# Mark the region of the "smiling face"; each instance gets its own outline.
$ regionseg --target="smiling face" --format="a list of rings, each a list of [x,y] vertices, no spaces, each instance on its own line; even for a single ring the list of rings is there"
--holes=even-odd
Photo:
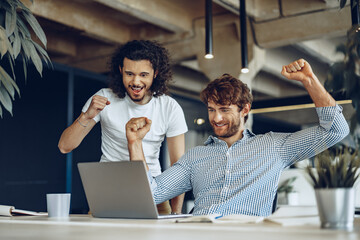
[[[244,129],[244,117],[248,114],[249,110],[249,105],[246,105],[246,107],[240,111],[238,106],[234,104],[226,105],[219,105],[209,100],[208,105],[208,109],[209,121],[211,125],[216,136],[220,139],[224,140],[230,146],[237,140],[242,138],[242,133]]]
[[[123,68],[119,67],[121,73],[123,78],[123,83],[129,97],[136,103],[141,105],[145,104],[149,102],[152,96],[150,89],[154,79],[157,76],[154,76],[154,70],[149,60],[142,60],[134,61],[127,58],[124,58],[123,64]]]

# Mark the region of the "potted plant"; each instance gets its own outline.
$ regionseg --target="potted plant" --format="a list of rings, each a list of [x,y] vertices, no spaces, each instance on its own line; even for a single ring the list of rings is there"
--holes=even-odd
[[[341,229],[352,230],[353,228],[354,213],[355,207],[355,194],[354,185],[359,176],[360,158],[357,150],[352,153],[348,147],[333,153],[327,150],[319,154],[315,157],[316,168],[314,169],[310,166],[307,167],[306,171],[310,177],[312,183],[315,189],[316,200],[322,228]]]
[[[14,68],[14,66],[20,56],[21,57],[25,78],[26,79],[27,66],[29,62],[33,63],[40,75],[42,74],[43,65],[42,60],[44,60],[47,64],[51,64],[48,54],[45,50],[47,42],[45,34],[38,22],[29,9],[19,0],[0,0],[0,55],[1,59],[0,74],[0,117],[4,116],[3,115],[2,107],[12,114],[12,101],[14,101],[16,91],[20,97],[20,91],[16,83],[16,78]],[[9,65],[9,69],[7,72],[3,67],[3,65]],[[42,45],[39,44],[34,41],[35,37],[38,38]],[[33,37],[28,27],[29,25],[33,32]]]
[[[294,185],[293,184],[297,178],[298,177],[294,176],[284,181],[279,187],[277,191],[279,198],[278,197],[278,202],[279,204],[296,205],[298,204],[298,191],[297,193],[294,189]]]

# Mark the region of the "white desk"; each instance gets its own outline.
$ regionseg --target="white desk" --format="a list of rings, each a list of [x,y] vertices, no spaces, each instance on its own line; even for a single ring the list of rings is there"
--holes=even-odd
[[[105,219],[93,218],[87,215],[72,215],[68,221],[58,221],[42,217],[23,216],[19,217],[0,217],[0,239],[3,240],[36,240],[60,239],[65,240],[90,240],[94,239],[99,240],[119,239],[135,240],[139,239],[144,240],[148,239],[159,240],[182,240],[193,239],[200,240],[204,239],[208,240],[233,239],[239,240],[243,239],[252,240],[275,240],[290,239],[301,240],[308,239],[315,240],[319,239],[328,240],[334,239],[343,240],[356,240],[360,239],[360,218],[355,219],[354,231],[350,232],[335,230],[324,230],[315,225],[291,227],[284,227],[274,224],[265,222],[256,224],[232,224],[228,223],[224,224],[210,223],[174,223],[173,220],[136,220],[114,219]]]

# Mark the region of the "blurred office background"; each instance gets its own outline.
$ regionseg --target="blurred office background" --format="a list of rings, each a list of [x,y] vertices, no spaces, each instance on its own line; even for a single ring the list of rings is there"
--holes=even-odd
[[[310,107],[292,111],[291,105],[312,103],[301,84],[284,79],[280,73],[281,67],[299,58],[304,58],[310,63],[321,82],[325,81],[328,68],[333,62],[343,59],[342,55],[335,52],[336,46],[346,41],[346,34],[351,25],[350,9],[349,5],[340,11],[338,0],[246,0],[248,65],[250,73],[241,73],[241,35],[239,17],[239,0],[212,0],[213,59],[205,59],[205,0],[133,0],[34,0],[33,4],[24,0],[43,28],[48,40],[47,50],[53,63],[53,67],[44,69],[42,78],[30,64],[26,84],[22,72],[22,64],[16,64],[17,82],[21,91],[21,97],[17,96],[13,108],[13,117],[6,111],[0,121],[0,204],[14,206],[18,208],[46,212],[45,194],[53,192],[72,192],[72,213],[86,213],[88,209],[77,168],[79,162],[96,161],[100,160],[100,125],[96,126],[76,150],[66,155],[60,154],[57,144],[62,131],[78,116],[85,101],[101,88],[107,87],[108,62],[112,52],[120,45],[133,39],[144,39],[160,41],[170,52],[173,62],[174,81],[171,85],[171,94],[183,108],[189,129],[186,135],[186,149],[202,144],[211,132],[207,118],[207,108],[200,102],[199,94],[208,82],[225,73],[229,73],[243,80],[251,87],[254,98],[253,110],[263,110],[253,113],[248,126],[257,134],[273,131],[287,132],[299,130],[317,124],[316,111]],[[161,162],[164,170],[168,165],[165,143],[162,149]],[[350,104],[343,104],[345,116],[349,118],[354,111]],[[274,111],[276,106],[290,106],[287,111]],[[339,100],[344,100],[344,96],[334,96]],[[8,68],[3,60],[1,65]],[[191,193],[186,197],[191,201]],[[302,203],[312,203],[305,199]]]

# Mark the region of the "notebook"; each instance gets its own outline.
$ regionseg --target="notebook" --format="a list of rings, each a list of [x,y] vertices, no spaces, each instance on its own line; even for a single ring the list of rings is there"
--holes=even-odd
[[[88,203],[91,212],[94,217],[109,218],[124,218],[147,219],[171,218],[186,217],[191,216],[190,214],[172,215],[159,215],[152,195],[150,185],[147,176],[145,164],[143,161],[123,161],[121,162],[96,162],[78,163],[78,167]]]

